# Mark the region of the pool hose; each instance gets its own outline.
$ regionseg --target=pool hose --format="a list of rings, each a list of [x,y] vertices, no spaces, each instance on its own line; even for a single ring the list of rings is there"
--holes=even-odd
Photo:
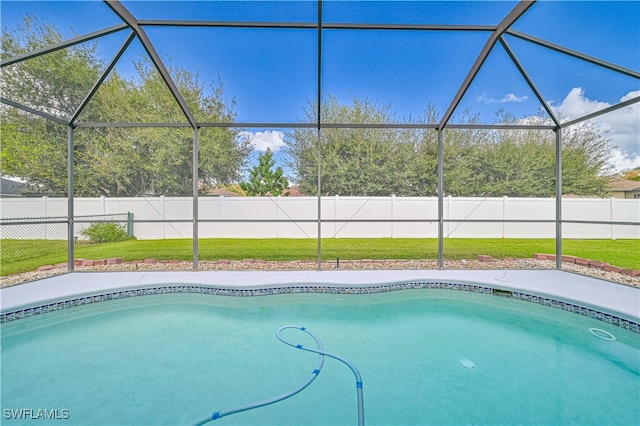
[[[364,426],[363,388],[360,374],[356,367],[349,361],[341,357],[324,351],[322,343],[316,335],[304,327],[289,325],[277,329],[276,337],[282,342],[294,348],[318,354],[319,355],[318,362],[310,377],[302,384],[296,388],[283,394],[267,399],[236,408],[214,412],[212,416],[199,421],[195,426],[200,426],[212,421],[229,415],[238,413],[273,404],[293,396],[305,389],[313,382],[320,372],[324,362],[324,355],[333,358],[347,365],[352,371],[356,380],[356,384],[358,408],[358,422],[359,426]],[[281,334],[284,329],[296,329],[304,332],[313,338],[316,344],[316,348],[309,348],[299,344],[292,343],[286,340]]]

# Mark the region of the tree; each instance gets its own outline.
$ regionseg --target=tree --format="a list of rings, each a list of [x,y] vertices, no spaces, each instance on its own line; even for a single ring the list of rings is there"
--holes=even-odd
[[[85,43],[2,68],[0,87],[4,97],[60,118],[69,118],[93,83],[97,80],[102,63],[97,57],[94,43]],[[5,105],[0,108],[1,119],[2,143],[0,150],[2,173],[23,178],[36,189],[54,193],[67,193],[67,129],[63,126]],[[45,46],[62,42],[62,36],[51,23],[40,21],[32,15],[26,15],[21,26],[12,31],[4,27],[1,42],[3,59],[26,53]]]
[[[621,180],[622,179],[636,181],[640,181],[640,167],[636,167],[636,168],[623,171],[620,175]]]
[[[192,194],[193,152],[193,131],[188,128],[100,128],[82,132],[92,135],[83,139],[86,143],[77,154],[78,161],[84,160],[91,170],[118,170],[120,174],[102,174],[104,182],[98,190],[106,194],[138,195],[142,194],[187,195]],[[94,110],[87,111],[87,115],[95,114],[97,118],[89,121],[178,122],[185,120],[159,74],[148,61],[141,61],[136,64],[138,75],[136,81],[126,80],[115,74],[96,95]],[[203,128],[198,131],[199,154],[198,177],[203,192],[207,188],[233,183],[240,179],[252,147],[248,138],[241,136],[241,129],[227,128]],[[229,107],[225,102],[222,83],[211,84],[208,95],[194,74],[185,70],[170,68],[177,86],[195,116],[200,120],[208,122],[230,122],[234,120],[233,101]]]
[[[563,194],[579,196],[594,196],[603,197],[608,195],[608,185],[612,171],[610,160],[612,156],[612,151],[609,139],[594,126],[588,123],[582,123],[563,130],[562,179]]]
[[[97,79],[105,63],[98,57],[96,43],[87,42],[10,65],[3,68],[0,83],[4,97],[63,119],[69,119]],[[1,42],[3,60],[44,47],[62,42],[63,36],[50,21],[41,21],[33,15],[29,14],[24,17],[21,25],[13,31],[4,27]]]
[[[282,167],[277,167],[274,171],[275,160],[273,160],[273,154],[269,148],[265,152],[259,155],[258,164],[250,170],[249,181],[240,183],[240,187],[245,191],[248,196],[278,196],[282,195],[286,196],[290,195],[288,190],[289,184],[288,180],[284,177]]]
[[[247,196],[247,195],[246,191],[242,189],[238,183],[232,183],[234,184],[226,185],[222,185],[221,188],[231,192],[239,195],[240,196]]]
[[[15,109],[11,109],[2,114],[0,160],[2,174],[24,178],[34,191],[40,190],[56,194],[67,194],[67,164],[66,130],[63,126],[57,125],[41,118],[27,117]]]
[[[489,131],[489,137],[475,150],[479,153],[478,161],[469,164],[479,181],[483,183],[482,194],[488,196],[553,197],[555,193],[555,134],[549,130],[521,129]],[[563,194],[582,196],[605,196],[609,171],[608,164],[611,154],[609,139],[595,127],[583,124],[573,126],[562,130],[562,186]],[[516,124],[518,120],[506,114],[498,115],[498,124]],[[541,115],[527,118],[527,125],[545,124],[545,118]]]
[[[424,193],[424,185],[432,186],[431,191],[435,191],[435,180],[432,175],[425,179],[426,173],[417,160],[413,166],[408,165],[421,153],[420,160],[431,162],[424,143],[428,140],[424,131],[409,129],[404,130],[354,127],[323,129],[321,133],[321,147],[322,195],[404,195]],[[287,146],[284,150],[287,157],[286,163],[294,172],[303,193],[317,193],[317,135],[315,130],[307,129],[297,129],[286,136]],[[397,123],[398,120],[390,105],[379,105],[367,99],[354,98],[350,105],[341,105],[335,97],[329,96],[322,106],[323,122],[342,124],[380,124]],[[316,107],[311,104],[304,109],[305,121],[316,121]]]
[[[331,128],[321,130],[322,195],[372,195],[437,196],[437,177],[438,151],[437,134],[434,130],[371,128],[362,128],[361,124],[401,123],[388,105],[381,106],[365,99],[353,99],[349,105],[340,104],[336,98],[330,96],[323,104],[322,116],[325,123],[357,124],[350,128]],[[476,129],[444,128],[444,194],[455,196],[476,196],[551,197],[555,195],[555,134],[549,130],[521,129]],[[607,166],[611,153],[609,142],[605,135],[593,126],[577,125],[563,130],[563,193],[581,196],[600,196],[606,193],[608,170]],[[303,193],[317,193],[317,136],[315,130],[299,129],[288,135],[287,144],[288,165],[292,168]],[[437,123],[439,114],[434,106],[428,105],[424,115],[415,122],[423,124]],[[464,111],[453,122],[470,126],[480,124],[478,116]],[[522,120],[500,112],[496,118],[496,124],[522,124]],[[315,121],[315,107],[311,104],[305,111],[306,121]],[[539,116],[526,118],[527,124],[544,124],[545,117]]]
[[[75,130],[75,192],[77,196],[191,195],[193,186],[193,131],[189,128],[80,128]],[[96,80],[103,67],[93,44],[85,44],[51,53],[3,68],[3,96],[64,119],[69,119]],[[67,128],[11,107],[2,107],[2,173],[21,177],[46,192],[67,193],[66,150]],[[125,77],[113,69],[79,117],[79,121],[96,122],[186,122],[186,119],[159,74],[149,60],[141,59],[135,65],[137,75]],[[252,148],[249,139],[241,136],[241,129],[221,128],[204,128],[199,131],[199,154],[198,175],[203,187],[230,184],[240,179]],[[188,106],[200,122],[232,122],[235,118],[235,101],[227,102],[224,96],[224,87],[220,81],[214,82],[206,89],[195,73],[176,67],[168,68]],[[53,24],[40,22],[32,16],[26,16],[22,26],[13,31],[5,29],[2,40],[3,59],[61,41],[62,37]]]
[[[359,128],[364,124],[403,124],[389,105],[380,105],[367,99],[354,98],[349,105],[340,104],[335,97],[331,96],[323,104],[322,118],[324,122],[357,125],[346,129],[323,129],[321,149],[322,195],[418,196],[437,196],[438,177],[437,173],[438,149],[437,132],[431,129]],[[481,130],[454,129],[445,131],[445,161],[444,178],[448,193],[462,193],[479,184],[466,164],[474,159],[473,142],[486,137],[486,132]],[[314,130],[295,130],[287,139],[288,164],[294,170],[303,193],[317,193],[317,151]],[[421,124],[435,124],[438,120],[438,113],[435,106],[428,104],[423,115],[412,122]],[[460,120],[466,124],[477,124],[477,117],[466,114]],[[305,111],[307,120],[315,120],[315,106],[310,106]]]

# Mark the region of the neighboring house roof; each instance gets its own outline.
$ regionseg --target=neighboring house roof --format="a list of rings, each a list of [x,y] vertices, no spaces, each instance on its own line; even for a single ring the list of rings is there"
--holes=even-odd
[[[2,177],[0,177],[0,196],[21,196],[23,192],[28,192],[30,189],[27,184]]]
[[[294,197],[303,196],[303,195],[300,191],[299,187],[294,185],[295,186],[290,186],[288,189],[289,193],[289,197]]]
[[[222,188],[214,188],[206,192],[206,196],[217,196],[234,197],[238,197],[243,196],[235,192]],[[293,197],[300,196],[304,196],[300,191],[298,186],[292,186],[285,191],[289,191],[289,196]]]
[[[609,188],[610,191],[622,191],[627,192],[629,191],[640,190],[640,181],[624,180],[618,180],[610,183]]]
[[[237,197],[242,196],[239,194],[223,188],[214,188],[208,192],[207,195],[214,196]]]

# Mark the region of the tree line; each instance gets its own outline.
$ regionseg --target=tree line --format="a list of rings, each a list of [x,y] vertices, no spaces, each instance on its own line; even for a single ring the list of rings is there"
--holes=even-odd
[[[80,128],[75,131],[74,174],[75,196],[134,196],[155,194],[174,195],[188,195],[192,193],[193,156],[192,151],[193,134],[190,128]],[[34,58],[3,68],[2,89],[4,97],[63,119],[70,118],[105,68],[95,43],[85,43]],[[67,193],[67,127],[10,107],[2,106],[2,173],[23,178],[43,192]],[[125,76],[116,69],[112,70],[80,116],[83,122],[131,122],[136,123],[185,122],[185,117],[150,60],[141,59],[136,62],[134,75]],[[203,189],[235,182],[241,179],[252,149],[248,138],[241,136],[240,129],[224,128],[207,128],[199,131],[199,178]],[[174,66],[170,71],[178,89],[198,121],[217,122],[231,122],[235,120],[235,102],[226,100],[221,81],[213,82],[206,88],[195,73]],[[61,42],[63,37],[53,25],[28,15],[16,30],[3,29],[2,46],[3,59]]]
[[[434,130],[412,129],[354,128],[324,129],[320,132],[321,169],[321,193],[326,195],[417,196],[437,196],[438,176],[438,147],[437,134]],[[443,142],[444,190],[447,196],[492,196],[551,197],[555,195],[555,134],[549,130],[519,129],[499,130],[489,129],[446,129]],[[600,196],[606,193],[608,181],[608,167],[611,151],[609,140],[593,126],[582,125],[563,130],[563,154],[562,163],[563,193],[578,196]],[[297,129],[288,135],[286,148],[289,167],[294,171],[303,193],[317,194],[317,133],[311,129]],[[331,123],[384,124],[401,122],[393,111],[391,105],[380,106],[366,99],[353,99],[350,105],[341,104],[335,97],[329,96],[321,111],[323,121]],[[421,124],[436,124],[439,115],[434,106],[429,105],[417,122]],[[479,117],[465,112],[455,120],[460,124],[470,125],[479,124]],[[516,124],[519,120],[502,112],[497,118],[499,124]],[[304,115],[310,122],[316,119],[316,105],[308,105]],[[528,124],[545,124],[544,116],[528,117]]]
[[[192,191],[192,130],[188,128],[97,128],[75,129],[75,196],[191,195]],[[437,196],[437,133],[432,129],[352,128],[321,129],[321,193],[325,195],[418,196]],[[546,197],[555,195],[555,137],[553,132],[528,129],[502,130],[472,129],[447,129],[444,133],[444,189],[447,196],[501,196]],[[294,129],[286,134],[283,161],[292,175],[286,178],[281,167],[276,168],[271,152],[261,153],[254,168],[248,168],[252,145],[240,128],[205,128],[199,130],[199,185],[204,194],[208,188],[238,183],[250,195],[285,195],[289,181],[298,185],[303,194],[317,194],[318,170],[317,131],[313,129]],[[62,118],[70,117],[99,77],[104,64],[93,43],[84,43],[3,68],[2,89],[4,97]],[[1,109],[2,127],[1,165],[3,174],[21,177],[43,192],[64,194],[67,190],[67,127],[3,105]],[[125,76],[114,68],[80,116],[83,122],[185,122],[184,116],[151,62],[141,59],[136,63],[134,76]],[[581,125],[563,129],[563,193],[579,196],[602,196],[606,191],[611,146],[605,135],[593,126]],[[193,72],[172,66],[171,73],[179,90],[198,121],[234,122],[236,101],[226,99],[222,82],[218,80],[206,87]],[[322,102],[322,120],[327,123],[364,124],[402,123],[390,105],[381,105],[367,99],[355,98],[344,104],[331,95]],[[62,41],[62,36],[52,24],[27,16],[19,28],[3,29],[2,57],[7,58]],[[417,123],[436,124],[439,114],[434,106],[428,105]],[[310,102],[302,111],[304,121],[316,122],[317,106]],[[463,112],[455,122],[471,125],[480,123],[478,116]],[[518,119],[501,113],[495,122],[504,124],[517,123]],[[545,117],[528,117],[529,124],[542,124]]]

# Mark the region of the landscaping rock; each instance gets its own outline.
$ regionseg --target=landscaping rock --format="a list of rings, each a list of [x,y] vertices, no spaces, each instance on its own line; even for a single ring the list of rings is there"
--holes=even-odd
[[[270,270],[285,271],[316,270],[318,266],[317,260],[269,261],[257,262],[253,259],[248,262],[223,260],[199,261],[199,269],[205,271],[247,271]],[[160,263],[154,259],[126,262],[118,258],[106,259],[106,264],[96,265],[93,260],[82,259],[82,264],[75,269],[78,271],[192,271],[193,261],[171,261]],[[481,255],[484,260],[458,260],[444,260],[444,269],[449,270],[465,269],[470,270],[503,269],[509,270],[524,269],[528,270],[543,269],[555,269],[555,261],[530,258],[524,259],[495,259],[491,256]],[[590,267],[581,264],[577,263],[563,263],[563,270],[614,282],[640,287],[640,271],[615,267],[605,262],[589,261]],[[373,260],[369,259],[365,261],[340,259],[340,270],[439,270],[438,260]],[[46,265],[35,271],[0,278],[0,285],[4,287],[62,274],[68,271],[64,268],[55,268],[51,265]],[[321,270],[336,270],[336,260],[329,260],[321,263]]]

